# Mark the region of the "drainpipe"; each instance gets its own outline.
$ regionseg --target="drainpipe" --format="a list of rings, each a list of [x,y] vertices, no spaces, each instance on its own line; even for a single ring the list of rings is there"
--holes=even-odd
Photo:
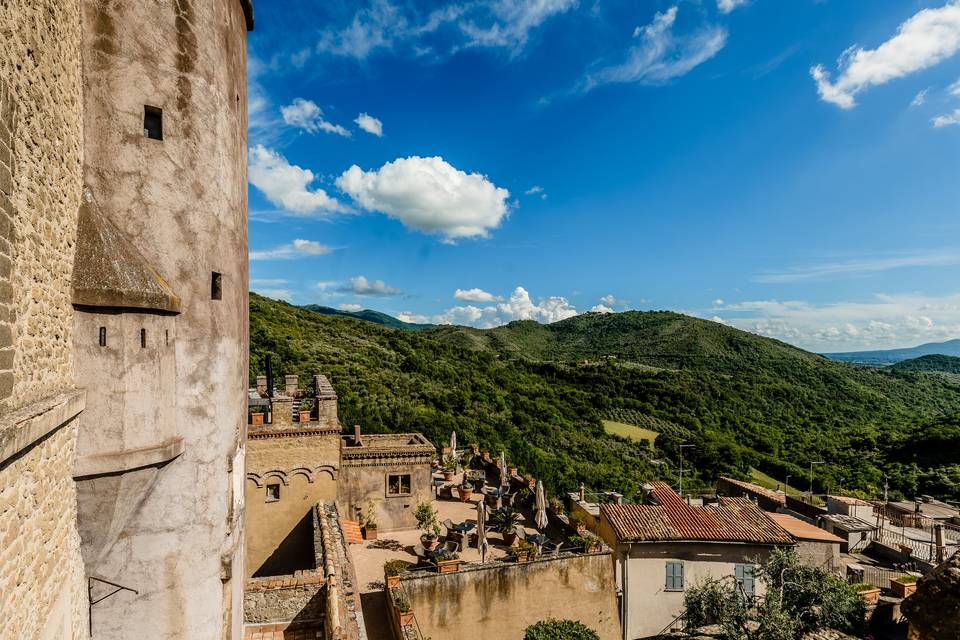
[[[621,624],[622,640],[629,640],[628,631],[628,627],[629,615],[628,615],[630,600],[628,587],[629,583],[628,576],[628,571],[630,555],[630,546],[627,545],[625,555],[621,557]]]

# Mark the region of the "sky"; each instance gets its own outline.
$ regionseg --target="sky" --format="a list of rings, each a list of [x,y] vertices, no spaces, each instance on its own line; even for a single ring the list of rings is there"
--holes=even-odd
[[[378,309],[408,321],[491,327],[522,318],[550,322],[590,311],[672,310],[727,324],[820,352],[896,347],[960,337],[960,0],[633,0],[353,1],[257,0],[255,29],[248,38],[251,290],[296,304],[318,303],[347,310]]]

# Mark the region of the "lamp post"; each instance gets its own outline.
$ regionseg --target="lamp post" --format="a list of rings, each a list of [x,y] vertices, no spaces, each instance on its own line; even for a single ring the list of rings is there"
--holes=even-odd
[[[693,448],[696,446],[692,444],[679,444],[680,462],[680,470],[679,489],[679,493],[682,500],[683,496],[683,487],[682,483],[683,479],[683,448]]]
[[[826,464],[825,461],[812,461],[810,464],[810,478],[809,495],[812,500],[813,492],[813,470],[815,465],[822,465]]]
[[[787,474],[784,486],[784,494],[788,496],[789,480],[790,480],[792,476]]]

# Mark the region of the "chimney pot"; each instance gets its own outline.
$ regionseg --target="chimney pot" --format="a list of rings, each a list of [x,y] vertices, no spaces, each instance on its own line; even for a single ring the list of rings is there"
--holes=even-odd
[[[362,444],[361,435],[361,428],[359,424],[354,425],[354,436],[353,438],[355,446],[359,446]]]

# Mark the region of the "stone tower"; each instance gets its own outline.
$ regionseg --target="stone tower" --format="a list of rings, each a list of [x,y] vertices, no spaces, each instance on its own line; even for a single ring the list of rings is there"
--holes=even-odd
[[[77,384],[87,389],[86,411],[80,416],[76,466],[78,523],[87,574],[127,587],[92,607],[91,623],[94,639],[140,638],[210,640],[242,636],[243,542],[242,538],[248,335],[247,298],[246,33],[253,25],[251,0],[82,0],[84,183],[72,284],[74,368]]]

